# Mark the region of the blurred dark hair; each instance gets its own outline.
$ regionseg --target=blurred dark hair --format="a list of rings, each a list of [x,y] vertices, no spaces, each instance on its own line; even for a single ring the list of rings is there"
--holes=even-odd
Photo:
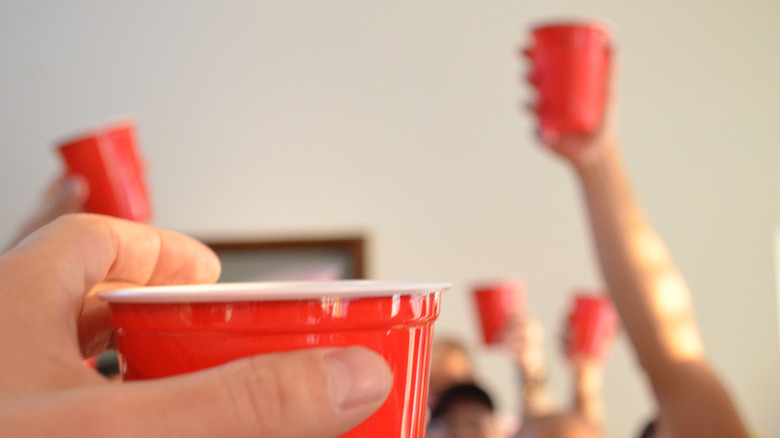
[[[651,420],[645,427],[641,433],[640,438],[653,438],[656,436],[655,431],[656,427],[655,420]]]
[[[495,407],[491,398],[483,389],[476,385],[472,384],[458,384],[448,389],[440,395],[438,402],[433,408],[431,414],[431,420],[438,419],[444,416],[453,405],[463,402],[471,402],[476,403],[485,407],[491,412],[495,412]]]

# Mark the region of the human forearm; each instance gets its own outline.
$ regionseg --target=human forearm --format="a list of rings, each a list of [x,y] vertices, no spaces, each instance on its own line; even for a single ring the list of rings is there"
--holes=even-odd
[[[522,409],[521,416],[524,421],[548,415],[555,410],[555,404],[546,382],[546,376],[539,376],[532,379],[524,377],[522,379],[520,392]]]
[[[660,361],[692,360],[702,356],[703,352],[693,313],[689,290],[662,241],[646,219],[631,189],[630,183],[624,171],[619,150],[611,144],[598,159],[577,170],[584,194],[596,247],[606,283],[643,367],[652,371]]]
[[[601,366],[585,366],[575,370],[574,377],[574,392],[573,409],[582,417],[594,428],[599,430],[603,427],[604,419],[604,411],[602,390],[603,384],[603,371]]]
[[[740,417],[726,390],[707,364],[693,312],[690,292],[663,242],[644,216],[631,190],[617,148],[609,147],[601,158],[586,168],[577,168],[583,188],[596,246],[605,280],[640,363],[649,379],[658,403],[662,435],[674,437],[724,436],[735,437],[745,436]]]

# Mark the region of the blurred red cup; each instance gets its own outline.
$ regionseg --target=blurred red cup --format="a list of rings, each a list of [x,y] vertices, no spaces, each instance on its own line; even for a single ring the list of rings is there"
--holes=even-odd
[[[136,140],[135,125],[132,121],[123,121],[63,142],[57,148],[66,166],[68,175],[76,174],[85,178],[89,186],[89,195],[85,206],[86,212],[108,215],[141,222],[147,222],[152,218],[143,162]]]
[[[501,334],[507,328],[511,318],[515,316],[521,311],[525,296],[525,286],[520,280],[511,280],[500,280],[478,284],[473,287],[473,294],[481,327],[483,340],[486,345],[498,344],[502,341]]]
[[[538,115],[540,126],[543,131],[561,134],[576,133],[592,134],[598,130],[601,124],[605,102],[607,81],[610,65],[610,31],[605,25],[598,23],[561,22],[543,25],[532,28],[532,44],[522,52],[529,59],[531,66],[528,81],[537,89],[537,100],[533,106]]]
[[[93,369],[97,369],[97,356],[93,357],[91,357],[84,360],[85,365]]]
[[[440,293],[452,286],[448,283],[420,282],[389,282],[358,280],[335,281],[226,283],[214,285],[150,287],[101,292],[97,295],[109,302],[111,324],[116,334],[122,372],[125,380],[153,379],[196,371],[253,355],[319,347],[365,346],[381,354],[390,366],[394,379],[389,398],[374,414],[341,437],[399,438],[404,437],[423,438],[424,432],[433,324],[440,311]]]
[[[618,326],[618,317],[611,300],[606,294],[593,294],[579,293],[574,296],[573,308],[569,317],[571,338],[569,344],[570,354],[596,358],[605,357]]]

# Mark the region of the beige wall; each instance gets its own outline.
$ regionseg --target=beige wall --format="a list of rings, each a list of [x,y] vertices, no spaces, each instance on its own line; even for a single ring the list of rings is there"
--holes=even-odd
[[[559,321],[571,288],[600,285],[573,179],[564,167],[534,145],[531,118],[517,109],[531,94],[518,80],[524,72],[514,53],[533,20],[584,14],[609,17],[618,28],[625,153],[639,195],[691,285],[708,351],[735,393],[748,420],[768,436],[780,436],[780,380],[772,235],[780,220],[780,158],[775,121],[780,115],[780,3],[761,0],[628,2],[616,0],[568,2],[436,1],[140,2],[4,2],[0,16],[0,180],[3,186],[0,237],[5,242],[48,180],[60,170],[51,145],[60,136],[120,113],[136,113],[153,186],[158,225],[200,235],[365,229],[371,236],[371,273],[374,278],[450,280],[457,284],[446,296],[437,332],[461,335],[475,350],[485,379],[505,410],[514,409],[511,368],[499,353],[479,349],[467,289],[474,279],[519,274],[528,284],[530,302],[549,331],[554,387],[563,398],[569,382],[555,350]],[[606,395],[611,436],[631,436],[651,411],[650,399],[622,339],[609,362]]]

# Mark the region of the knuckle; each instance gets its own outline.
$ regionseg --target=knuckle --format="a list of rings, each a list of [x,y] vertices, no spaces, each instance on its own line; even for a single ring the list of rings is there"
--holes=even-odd
[[[295,364],[281,363],[265,360],[262,355],[233,363],[223,369],[222,373],[225,392],[229,403],[236,416],[237,423],[246,433],[282,437],[291,432],[290,426],[296,424],[309,404],[305,399],[314,389],[306,381],[311,377],[311,370],[307,371],[300,368],[312,365],[311,361],[296,361]]]
[[[281,385],[276,372],[271,368],[258,364],[256,360],[251,359],[232,364],[222,370],[222,375],[225,392],[230,408],[235,414],[238,425],[247,433],[262,431],[272,434],[280,428],[279,420],[281,415],[283,400]]]

